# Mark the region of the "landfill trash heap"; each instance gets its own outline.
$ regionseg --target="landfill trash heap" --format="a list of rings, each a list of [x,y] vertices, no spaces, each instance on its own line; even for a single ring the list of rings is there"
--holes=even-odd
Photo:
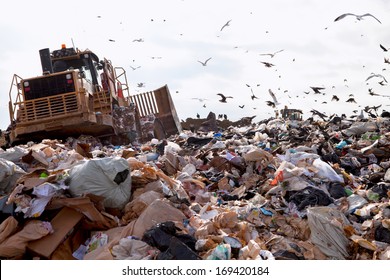
[[[384,117],[355,120],[341,119],[336,122],[310,119],[304,120],[288,120],[273,118],[239,127],[231,126],[220,130],[213,117],[201,126],[161,140],[153,138],[144,143],[132,143],[120,146],[105,144],[90,136],[82,136],[64,141],[46,139],[39,143],[29,143],[0,150],[0,259],[135,260],[230,260],[292,260],[390,260],[390,118]]]

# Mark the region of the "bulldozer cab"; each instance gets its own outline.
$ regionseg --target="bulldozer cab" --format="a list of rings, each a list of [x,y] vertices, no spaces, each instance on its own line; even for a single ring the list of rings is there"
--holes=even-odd
[[[113,67],[111,61],[105,58],[101,60],[90,50],[81,51],[77,49],[63,47],[52,52],[48,49],[39,50],[43,75],[27,79],[24,79],[15,74],[12,81],[9,96],[9,110],[11,123],[8,129],[9,141],[11,145],[23,142],[39,140],[47,138],[57,139],[85,134],[101,138],[117,136],[124,141],[145,140],[145,133],[142,133],[141,120],[150,116],[145,116],[145,108],[156,108],[149,112],[154,117],[157,128],[157,133],[156,137],[160,139],[180,131],[181,127],[172,101],[167,86],[152,92],[153,98],[142,99],[142,97],[130,96],[125,69],[121,67]]]

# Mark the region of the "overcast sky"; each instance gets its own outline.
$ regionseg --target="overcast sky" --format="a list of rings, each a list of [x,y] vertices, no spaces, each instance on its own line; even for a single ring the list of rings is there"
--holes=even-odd
[[[0,33],[2,37],[0,47],[0,88],[2,96],[0,102],[0,128],[5,129],[9,125],[8,104],[8,94],[13,74],[17,74],[24,79],[42,74],[39,52],[42,48],[58,49],[63,42],[69,47],[74,45],[81,50],[90,49],[101,58],[106,57],[116,66],[125,67],[132,94],[154,90],[167,83],[180,118],[195,117],[198,112],[204,118],[211,111],[217,114],[226,114],[231,120],[257,115],[256,121],[273,116],[275,108],[269,107],[265,101],[272,101],[269,90],[273,91],[279,103],[276,109],[285,107],[303,109],[305,118],[311,116],[310,110],[315,109],[328,115],[334,113],[352,115],[354,110],[360,110],[365,106],[382,105],[381,109],[390,110],[389,86],[380,76],[367,79],[372,73],[382,75],[390,82],[390,66],[384,59],[390,57],[390,52],[382,51],[380,44],[390,49],[390,0],[344,0],[336,1],[310,0],[239,0],[166,0],[134,1],[130,0],[58,1],[20,1],[2,3],[0,14]],[[346,13],[362,14],[370,13],[380,21],[368,16],[359,21],[353,16],[348,16],[338,21],[333,21],[340,15]],[[234,97],[221,104],[216,93]],[[324,87],[323,94],[315,94],[309,87]],[[273,57],[261,54],[280,52]],[[273,63],[273,67],[266,67],[262,62]],[[206,66],[199,63],[211,57]],[[352,96],[357,103],[346,102]],[[251,100],[252,91],[258,99]],[[379,95],[371,96],[368,89]],[[333,95],[338,97],[339,101],[332,100]],[[193,98],[207,99],[202,102]],[[230,20],[229,25],[220,30]],[[145,87],[137,87],[140,82]]]

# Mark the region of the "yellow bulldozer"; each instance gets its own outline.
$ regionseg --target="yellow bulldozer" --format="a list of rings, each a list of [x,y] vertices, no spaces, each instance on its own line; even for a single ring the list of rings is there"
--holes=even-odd
[[[153,138],[163,139],[182,130],[167,84],[153,91],[130,95],[125,69],[121,67],[114,67],[109,59],[99,60],[98,56],[88,49],[83,51],[73,47],[68,49],[64,44],[60,49],[52,51],[46,48],[39,51],[43,75],[25,79],[14,74],[9,93],[9,104],[10,124],[5,134],[7,140],[10,145],[46,139],[62,139],[72,136],[89,135],[121,144],[125,144],[135,140],[143,141]]]

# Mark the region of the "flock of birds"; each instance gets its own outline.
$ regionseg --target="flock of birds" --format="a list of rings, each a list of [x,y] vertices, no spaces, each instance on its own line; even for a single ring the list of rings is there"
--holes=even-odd
[[[361,15],[350,13],[346,13],[337,17],[334,21],[338,21],[348,16],[353,16],[359,21],[363,20],[364,17],[371,17],[381,24],[381,21],[370,13],[366,13]],[[360,117],[362,117],[363,111],[367,113],[370,117],[375,117],[379,116],[378,110],[382,105],[377,106],[365,106],[361,111]],[[274,92],[270,88],[268,92],[272,100],[264,101],[267,105],[275,109],[280,103],[277,99]],[[378,78],[382,79],[378,82],[382,86],[388,83],[385,77],[382,74],[372,73],[366,78],[366,82],[373,78]],[[315,94],[319,94],[326,95],[323,91],[327,88],[323,87],[310,86],[310,88]],[[219,102],[223,103],[227,103],[227,99],[233,99],[233,96],[226,96],[221,93],[217,93],[218,96],[220,96]],[[262,53],[258,55],[263,56],[268,56],[272,58],[277,54],[283,52],[285,49],[281,49],[272,53]],[[317,110],[313,109],[310,112],[314,115],[316,115],[323,119],[328,116],[322,113]],[[350,103],[357,103],[353,95],[351,93],[345,101],[345,102]],[[377,94],[373,92],[372,88],[369,88],[369,95],[374,96],[390,97],[390,95]],[[274,64],[266,61],[260,61],[265,67],[270,68],[274,66]],[[254,95],[253,90],[250,85],[246,84],[250,89],[252,94],[250,99],[254,100],[259,98]],[[337,95],[333,95],[330,101],[339,101],[340,99]],[[389,51],[390,48],[387,48],[381,44],[379,44],[380,48],[385,52]],[[199,61],[203,66],[206,66],[207,62],[212,58],[210,56],[205,62]],[[230,20],[222,26],[221,31],[228,26],[231,20]],[[384,62],[390,64],[389,58],[388,60],[386,57]],[[246,105],[238,105],[239,108],[243,109]],[[358,110],[353,110],[354,114],[358,112]],[[309,94],[311,92],[307,91],[303,93]],[[197,99],[202,102],[206,100]],[[354,115],[350,117],[357,117],[357,115]],[[325,100],[323,104],[327,103]],[[260,84],[256,85],[259,86]]]
[[[380,24],[383,23],[376,17],[369,13],[362,14],[344,13],[334,19],[334,23],[348,17],[354,17],[358,22],[366,18],[372,18]],[[276,109],[280,103],[272,89],[268,89],[268,93],[271,99],[265,101],[266,105]],[[366,79],[367,85],[369,80],[374,79],[379,79],[379,84],[383,86],[387,85],[388,81],[382,74],[376,73],[371,73]],[[314,93],[314,95],[325,95],[326,86],[310,86],[310,90],[303,92],[306,94]],[[376,106],[372,107],[366,106],[363,110],[371,116],[378,116],[377,110],[382,106]],[[228,103],[229,100],[234,100],[233,96],[226,95],[223,93],[219,92],[215,94],[220,97],[219,102],[222,103]],[[276,51],[268,53],[260,53],[259,56],[273,58],[278,54],[282,53],[285,49],[280,49]],[[213,57],[209,57],[204,60],[196,60],[204,67],[208,66]],[[370,96],[375,96],[390,97],[389,95],[386,95],[375,93],[372,88],[368,88],[368,92]],[[252,86],[248,84],[245,85],[250,89],[251,93],[250,97],[252,101],[259,99],[254,93]],[[206,101],[210,100],[206,98],[193,97],[192,100],[197,100],[202,103],[204,108],[206,108]],[[221,32],[230,26],[232,20],[229,20],[223,24],[219,30]],[[348,103],[357,103],[352,93],[344,101]],[[268,61],[259,61],[267,68],[271,68],[276,65]],[[312,109],[311,112],[315,115],[319,115],[322,119],[325,115],[316,110]],[[335,102],[340,101],[340,97],[334,94],[333,95],[330,101]],[[385,47],[383,44],[379,44],[380,49],[384,52],[388,52],[390,48]],[[138,38],[133,40],[133,42],[138,43],[144,42],[144,38]],[[142,66],[130,66],[133,71],[138,69]],[[390,64],[390,60],[388,58],[384,58],[384,63]],[[245,105],[243,104],[238,104],[239,109],[244,109]],[[138,87],[144,87],[144,83],[138,83]],[[152,57],[152,59],[157,59],[162,57]],[[108,40],[112,42],[116,42],[112,39]],[[323,105],[328,102],[322,101]],[[197,112],[198,119],[200,116]],[[289,94],[288,98],[292,98]],[[260,83],[255,86],[260,86]],[[288,90],[283,91],[288,93]]]

